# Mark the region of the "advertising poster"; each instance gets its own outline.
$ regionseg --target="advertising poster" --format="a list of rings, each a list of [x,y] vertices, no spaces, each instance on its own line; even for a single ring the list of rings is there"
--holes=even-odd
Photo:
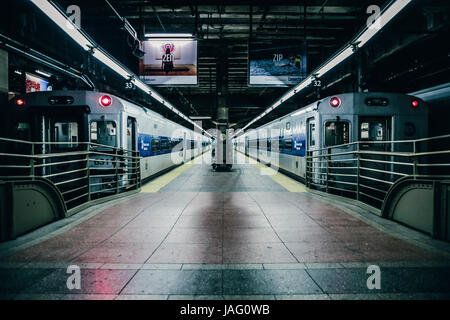
[[[197,41],[192,39],[151,39],[143,42],[143,50],[145,53],[144,57],[140,60],[140,78],[150,85],[197,85]]]
[[[276,40],[259,40],[249,43],[249,85],[262,86],[286,86],[295,85],[302,81],[306,76],[307,72],[306,44],[304,41]]]
[[[39,77],[26,73],[26,78],[25,76],[26,82],[26,93],[43,91],[47,91],[48,81],[45,80]]]

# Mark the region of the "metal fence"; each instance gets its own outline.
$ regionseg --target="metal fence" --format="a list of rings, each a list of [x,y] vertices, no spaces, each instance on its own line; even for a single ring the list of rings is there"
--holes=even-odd
[[[438,180],[450,178],[450,135],[439,136],[415,140],[389,141],[361,141],[308,151],[306,158],[306,183],[308,187],[331,193],[350,197],[369,204],[377,208],[381,208],[388,190],[401,178],[410,177],[417,179],[425,178]]]
[[[140,188],[140,157],[137,151],[121,149],[115,147],[86,142],[34,142],[4,138],[0,138],[0,180],[45,178],[53,183],[61,193],[67,208],[69,210],[93,200]]]

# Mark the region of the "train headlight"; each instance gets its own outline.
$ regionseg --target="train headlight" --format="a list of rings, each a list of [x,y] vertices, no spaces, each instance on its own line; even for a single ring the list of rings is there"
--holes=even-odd
[[[17,99],[16,101],[16,105],[19,106],[23,106],[25,103],[26,102],[22,99]]]
[[[102,106],[106,107],[111,105],[112,101],[111,97],[106,95],[103,95],[105,96],[100,97],[99,102]]]
[[[419,105],[419,101],[415,100],[414,99],[411,103],[411,105],[413,108],[417,108]]]
[[[341,101],[340,98],[336,97],[334,97],[330,99],[330,103],[331,107],[339,107],[341,105]]]

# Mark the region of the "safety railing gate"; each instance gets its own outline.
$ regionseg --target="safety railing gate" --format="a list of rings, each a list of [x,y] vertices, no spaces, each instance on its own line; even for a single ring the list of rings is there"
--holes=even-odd
[[[140,189],[140,158],[138,152],[109,146],[86,142],[33,142],[4,138],[0,138],[0,180],[44,178],[53,183],[61,193],[68,210],[72,209],[94,200],[128,191]]]
[[[450,178],[450,135],[439,136],[415,140],[389,141],[361,141],[308,151],[306,158],[306,185],[310,188],[353,198],[380,209],[389,190],[400,178],[407,177],[415,179],[424,179],[441,180]]]

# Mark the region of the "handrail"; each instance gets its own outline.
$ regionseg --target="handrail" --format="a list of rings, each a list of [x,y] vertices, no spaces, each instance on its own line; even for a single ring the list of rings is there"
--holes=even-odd
[[[450,134],[411,140],[383,141],[359,141],[333,146],[308,150],[305,157],[306,163],[305,182],[308,187],[322,190],[326,192],[339,192],[343,195],[352,197],[379,208],[381,207],[382,201],[372,201],[382,195],[383,200],[389,189],[398,179],[410,177],[414,179],[424,178],[437,179],[448,179],[450,175],[450,144],[441,143],[434,145],[429,144],[436,140],[450,139]],[[370,146],[375,146],[380,144],[391,145],[391,151],[370,150]],[[360,187],[369,189],[379,193],[375,195],[361,191]],[[418,147],[418,143],[422,143],[418,149]],[[362,144],[366,148],[361,148]]]
[[[1,162],[0,169],[0,176],[4,179],[32,179],[44,178],[55,186],[61,194],[68,209],[72,209],[97,199],[140,188],[140,162],[142,158],[138,151],[124,149],[116,147],[81,141],[73,142],[34,142],[0,137],[0,144],[6,144],[0,153]],[[72,145],[76,150],[72,151],[62,150],[54,150],[50,153],[40,152],[53,145]],[[18,152],[11,143],[21,144],[28,147],[22,148]],[[10,153],[4,151],[12,149]]]

